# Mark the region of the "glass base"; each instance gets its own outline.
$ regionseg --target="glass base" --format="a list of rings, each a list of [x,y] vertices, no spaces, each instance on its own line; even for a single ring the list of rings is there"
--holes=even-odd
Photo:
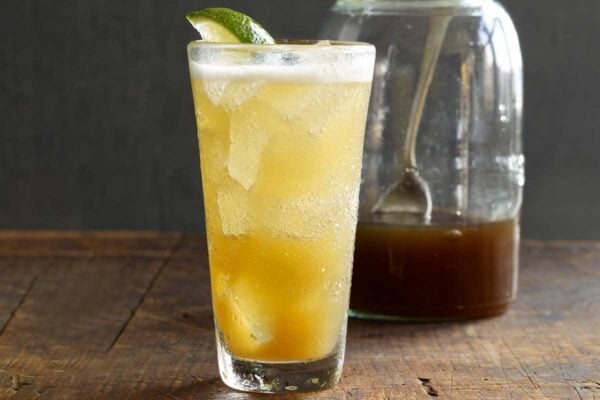
[[[508,301],[490,305],[453,310],[431,311],[427,312],[406,310],[404,313],[398,312],[398,315],[392,314],[383,314],[374,312],[362,311],[351,309],[349,311],[349,316],[353,318],[395,322],[411,322],[415,323],[424,322],[447,322],[489,318],[498,316],[504,314],[510,306],[512,299]]]
[[[404,316],[400,316],[357,311],[353,310],[349,310],[349,316],[353,318],[368,320],[395,322],[417,323],[424,322],[422,323],[431,322],[438,322],[455,321],[464,319],[465,318],[453,317],[424,317]]]
[[[288,362],[282,363],[251,361],[238,359],[231,355],[217,336],[217,344],[219,367],[221,378],[226,385],[234,389],[246,392],[265,393],[287,393],[319,391],[333,387],[339,380],[342,371],[344,346],[338,346],[338,350],[333,354],[323,359],[305,362]]]

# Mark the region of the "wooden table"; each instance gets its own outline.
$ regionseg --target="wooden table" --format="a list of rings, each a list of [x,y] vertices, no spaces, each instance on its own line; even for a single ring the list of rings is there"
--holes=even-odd
[[[131,233],[26,233],[0,232],[0,399],[248,399],[265,397],[234,392],[221,384],[217,370],[205,246],[202,237],[177,234]],[[317,394],[287,396],[305,399],[425,399],[433,397],[460,399],[600,399],[600,242],[526,242],[523,247],[519,300],[505,316],[481,321],[435,324],[401,324],[350,320],[344,376],[338,388]]]

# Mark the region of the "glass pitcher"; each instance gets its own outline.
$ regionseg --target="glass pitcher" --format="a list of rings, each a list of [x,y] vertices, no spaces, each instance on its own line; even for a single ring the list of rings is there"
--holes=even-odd
[[[365,318],[424,320],[476,318],[503,314],[516,295],[518,269],[519,221],[524,181],[524,158],[522,152],[521,125],[523,100],[522,89],[522,62],[517,33],[507,12],[494,0],[337,0],[321,33],[324,38],[369,42],[377,46],[377,56],[365,145],[351,300],[351,315]]]

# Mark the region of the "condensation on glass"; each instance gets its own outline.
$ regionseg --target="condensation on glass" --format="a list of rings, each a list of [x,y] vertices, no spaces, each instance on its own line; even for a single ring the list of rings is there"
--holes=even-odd
[[[322,37],[369,42],[376,46],[377,56],[365,145],[351,306],[353,315],[374,318],[419,319],[446,319],[484,317],[503,313],[516,295],[518,263],[519,221],[524,181],[524,158],[522,152],[521,125],[523,103],[521,54],[516,30],[508,14],[499,4],[491,0],[337,0],[322,33]],[[407,129],[425,54],[428,35],[439,15],[449,15],[449,20],[427,94],[417,137],[415,153],[419,173],[430,189],[432,210],[430,218],[415,218],[374,212],[375,204],[407,167],[404,152]]]

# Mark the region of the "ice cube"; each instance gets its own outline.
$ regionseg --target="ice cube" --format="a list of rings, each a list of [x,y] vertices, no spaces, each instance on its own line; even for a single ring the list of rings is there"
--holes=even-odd
[[[294,199],[287,199],[281,202],[273,203],[269,210],[268,217],[263,223],[269,231],[289,237],[301,239],[315,239],[321,237],[328,231],[335,228],[336,224],[344,210],[340,208],[341,204],[338,198],[325,198],[317,196],[308,196]]]
[[[222,100],[223,106],[229,111],[241,106],[256,95],[265,83],[265,81],[257,80],[258,81],[244,82],[235,82],[228,86]]]
[[[344,90],[344,96],[340,96],[340,86],[332,84],[310,84],[287,88],[285,94],[280,91],[269,93],[267,89],[261,96],[271,108],[284,117],[299,129],[316,136],[324,131],[335,116],[342,114],[350,108],[360,95],[356,90]]]
[[[327,130],[330,126],[337,126],[331,122],[338,118],[348,118],[347,113],[355,106],[355,102],[361,99],[360,90],[344,89],[343,96],[340,96],[340,89],[335,85],[320,85],[315,88],[313,98],[305,106],[302,113],[297,116],[296,123],[306,128],[310,134],[316,136],[321,134]]]
[[[263,86],[265,82],[260,80],[248,82],[241,81],[233,81],[222,78],[205,79],[202,84],[204,91],[214,106],[222,106],[228,111],[234,110],[256,95]]]
[[[230,144],[228,162],[228,172],[231,177],[242,185],[247,191],[255,184],[258,173],[262,153],[270,137],[270,132],[268,124],[261,117],[260,113],[249,110],[241,110],[232,114],[230,126]]]
[[[231,275],[228,273],[223,272],[219,270],[215,270],[213,273],[213,278],[211,278],[215,295],[220,298],[227,298],[229,294],[230,289]]]
[[[247,191],[237,185],[228,185],[217,192],[217,203],[219,215],[221,222],[222,231],[224,235],[236,236],[245,234],[247,230],[248,208],[248,195]]]
[[[246,329],[250,330],[250,337],[259,343],[265,343],[273,339],[272,326],[272,319],[269,311],[261,301],[265,297],[264,293],[252,284],[250,280],[239,279],[231,288],[230,298],[232,309],[236,317]]]
[[[266,88],[263,96],[261,96],[261,100],[265,102],[266,105],[279,114],[289,120],[293,119],[300,115],[306,103],[312,101],[314,96],[314,87],[303,85],[291,85],[283,90],[274,86]]]
[[[218,106],[221,102],[226,90],[230,83],[230,81],[223,79],[205,79],[202,83],[204,91],[213,104],[213,105]]]

